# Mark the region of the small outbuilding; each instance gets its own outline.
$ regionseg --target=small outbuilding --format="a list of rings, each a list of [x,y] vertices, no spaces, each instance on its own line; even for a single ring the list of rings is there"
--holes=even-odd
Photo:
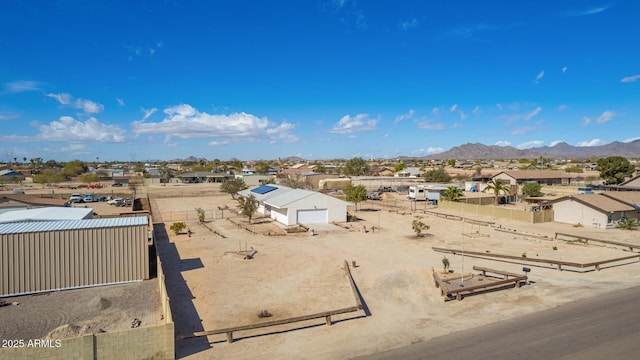
[[[576,225],[577,224],[587,227],[602,228],[615,227],[617,222],[623,218],[638,218],[638,214],[633,206],[611,197],[599,194],[582,194],[565,196],[552,201],[554,213],[554,221]]]
[[[27,221],[0,223],[0,297],[102,285],[115,284],[150,279],[149,254],[152,234],[147,216],[79,220]]]

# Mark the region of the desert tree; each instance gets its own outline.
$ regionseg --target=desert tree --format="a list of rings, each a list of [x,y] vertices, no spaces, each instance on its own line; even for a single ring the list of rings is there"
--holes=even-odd
[[[355,203],[356,208],[357,212],[357,203],[367,200],[367,193],[366,189],[363,185],[353,186],[350,182],[346,187],[344,191],[346,196],[346,201]]]
[[[426,182],[445,183],[447,183],[451,181],[451,177],[444,168],[438,168],[436,169],[432,169],[424,173],[424,177]]]
[[[536,197],[542,196],[541,187],[540,183],[534,182],[530,182],[525,184],[522,186],[522,191],[525,196]]]
[[[626,158],[619,156],[611,156],[606,158],[600,159],[597,161],[600,171],[600,177],[605,180],[607,185],[613,185],[623,183],[626,177],[632,175],[635,170],[634,165],[629,162]]]
[[[241,196],[237,199],[238,203],[238,208],[241,214],[248,217],[250,224],[254,214],[258,207],[258,201],[252,194],[248,196]]]
[[[195,208],[195,211],[197,215],[199,222],[202,223],[205,221],[205,212],[202,208],[198,207],[199,208]]]
[[[414,219],[412,222],[412,228],[414,232],[415,232],[417,237],[421,237],[423,231],[426,231],[430,229],[430,226],[426,224],[419,219]]]
[[[360,157],[356,157],[346,161],[343,168],[342,167],[342,172],[346,175],[350,175],[357,176],[366,175],[369,173],[370,169],[369,165],[366,160]]]
[[[37,183],[49,186],[54,183],[59,183],[64,181],[64,175],[60,172],[53,169],[45,169],[38,174],[34,175],[33,179],[34,183]]]
[[[247,186],[243,179],[239,178],[235,178],[235,179],[227,181],[224,182],[221,186],[221,191],[230,194],[235,201],[238,192],[248,188],[247,187]]]

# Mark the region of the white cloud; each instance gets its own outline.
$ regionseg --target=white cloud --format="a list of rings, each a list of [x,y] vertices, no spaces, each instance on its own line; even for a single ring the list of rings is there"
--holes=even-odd
[[[421,148],[414,151],[413,152],[414,155],[433,154],[436,154],[441,153],[445,151],[445,149],[441,147],[431,147],[424,149],[425,148]]]
[[[408,113],[399,115],[395,117],[394,124],[404,120],[412,119],[415,113],[414,109],[410,109]]]
[[[536,77],[534,81],[534,83],[539,83],[539,81],[543,78],[545,73],[544,74],[544,70],[542,70]]]
[[[623,141],[621,142],[627,143],[634,142],[632,141],[640,140],[640,137],[633,137],[635,138],[630,138]]]
[[[376,129],[376,126],[380,119],[369,119],[369,114],[357,114],[353,119],[350,115],[346,115],[341,118],[334,126],[329,132],[336,133],[350,133],[364,131],[368,131]]]
[[[494,144],[494,145],[499,146],[505,147],[506,146],[511,146],[511,143],[508,141],[499,141]]]
[[[411,29],[416,28],[419,26],[419,22],[416,18],[412,18],[412,19],[400,22],[399,27],[401,29],[406,31]]]
[[[450,112],[454,112],[458,109],[458,105],[456,104],[455,104],[451,106],[449,110]]]
[[[606,11],[612,5],[608,5],[604,6],[596,7],[591,7],[586,9],[580,10],[571,10],[564,13],[568,16],[584,16],[597,14]]]
[[[464,111],[460,110],[459,113],[460,118],[461,120],[465,120],[467,117],[467,116]]]
[[[142,120],[140,121],[144,121],[147,119],[157,111],[159,109],[155,108],[147,109],[141,108],[144,114]]]
[[[163,134],[167,135],[167,141],[173,137],[178,137],[183,139],[198,138],[221,138],[212,140],[212,144],[217,145],[220,141],[241,142],[274,141],[278,140],[290,142],[297,141],[297,137],[290,132],[295,126],[287,122],[283,122],[279,124],[269,121],[266,117],[261,118],[245,113],[235,113],[228,115],[214,115],[198,111],[190,105],[182,104],[164,109],[165,118],[159,122],[133,121],[132,126],[133,131],[136,135],[145,134]],[[145,116],[150,115],[155,109],[145,110]]]
[[[551,142],[549,146],[552,147],[557,145],[561,143],[563,143],[563,141],[555,141]]]
[[[563,68],[561,69],[563,74],[564,74],[566,73],[568,69],[567,66],[563,66],[565,67],[561,67]]]
[[[126,105],[123,99],[119,98],[116,99],[116,100],[119,106],[124,106]]]
[[[596,119],[596,123],[601,124],[611,121],[616,115],[617,114],[613,111],[605,111]]]
[[[11,120],[16,118],[19,116],[13,115],[4,115],[0,114],[0,121],[3,120]]]
[[[481,112],[481,110],[479,106],[476,106],[472,111],[473,114],[476,115],[480,114]]]
[[[72,117],[68,116],[63,116],[57,121],[53,121],[48,124],[38,126],[39,133],[38,138],[44,140],[58,141],[81,142],[117,143],[125,141],[125,131],[121,128],[117,126],[100,123],[96,118],[92,117],[83,122],[76,120]]]
[[[348,136],[348,139],[353,139],[357,138],[357,136],[353,134],[352,134]]]
[[[568,105],[564,104],[562,104],[558,106],[558,111],[561,111],[559,112],[566,110],[568,107]]]
[[[20,81],[9,82],[4,84],[5,92],[8,93],[17,93],[31,91],[40,91],[39,87],[41,84],[41,82],[33,81],[27,81],[24,80]]]
[[[606,110],[608,111],[605,111],[595,119],[596,124],[602,124],[606,123],[610,121],[615,117],[616,117],[616,113],[613,111]],[[594,119],[585,116],[582,121],[582,125],[585,126],[589,124],[594,121]]]
[[[503,107],[502,104],[498,103],[499,104],[496,104],[497,109],[501,112],[503,111]]]
[[[423,120],[417,123],[418,128],[425,130],[444,130],[444,126],[445,127],[443,123],[437,123],[433,124],[428,120]]]
[[[626,83],[634,82],[640,79],[640,74],[636,74],[638,75],[627,76],[620,80],[621,82]]]
[[[439,114],[440,110],[439,108],[435,107],[434,107],[431,112],[434,116],[435,115]]]
[[[525,120],[530,120],[541,112],[542,108],[539,106],[531,112],[526,115],[525,116]]]
[[[544,145],[544,142],[539,140],[532,140],[534,141],[530,141],[523,143],[522,143],[516,146],[516,148],[523,150],[524,149],[528,149],[533,148],[540,147]]]
[[[539,127],[527,126],[523,126],[521,127],[517,127],[512,131],[511,135],[517,136],[519,135],[523,135],[527,133],[533,131],[541,129]]]
[[[59,103],[62,105],[68,105],[71,103],[72,97],[70,94],[64,93],[57,94],[49,93],[51,94],[46,94],[47,97],[50,97],[54,99]]]
[[[90,100],[82,99],[77,99],[73,102],[73,97],[67,93],[60,93],[58,94],[50,93],[45,95],[54,99],[60,104],[64,106],[70,106],[74,108],[81,109],[89,114],[98,113],[104,110],[104,106],[102,104],[96,103]]]
[[[98,113],[104,110],[104,106],[102,104],[96,103],[90,100],[81,99],[77,99],[75,103],[75,107],[81,109],[82,109],[87,113],[89,114]]]
[[[71,152],[75,154],[83,153],[87,153],[86,146],[85,144],[72,143],[74,144],[70,144],[67,146],[59,149],[63,152]]]
[[[603,144],[603,142],[599,139],[596,138],[591,140],[586,141],[582,141],[577,143],[576,146],[582,147],[599,146]]]

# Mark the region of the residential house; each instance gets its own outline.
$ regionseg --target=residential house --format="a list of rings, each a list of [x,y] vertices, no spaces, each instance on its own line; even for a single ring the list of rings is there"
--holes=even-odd
[[[298,224],[311,224],[337,222],[345,222],[347,219],[347,208],[351,203],[314,191],[299,189],[295,189],[279,185],[273,185],[269,184],[254,188],[241,191],[239,195],[247,197],[251,195],[255,197],[259,204],[258,212],[273,219],[287,226]]]

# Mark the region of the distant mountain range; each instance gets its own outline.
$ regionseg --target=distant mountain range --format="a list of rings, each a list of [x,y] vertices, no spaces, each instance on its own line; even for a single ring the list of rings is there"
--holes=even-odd
[[[521,150],[510,146],[486,145],[478,143],[473,144],[469,143],[452,148],[450,150],[437,154],[421,157],[421,159],[432,160],[457,159],[458,160],[493,160],[543,157],[555,159],[588,159],[592,157],[599,157],[620,156],[628,158],[640,158],[640,139],[635,141],[626,143],[616,141],[605,145],[585,147],[579,146],[573,146],[563,142],[554,145]]]
[[[456,160],[499,160],[518,159],[525,158],[529,159],[541,157],[555,159],[589,159],[593,157],[599,158],[613,156],[621,156],[627,158],[640,158],[640,140],[625,143],[616,141],[605,145],[597,146],[573,146],[563,142],[558,143],[553,146],[547,146],[522,150],[511,146],[486,145],[479,143],[469,143],[451,148],[450,150],[440,153],[422,157],[401,156],[396,158],[401,160],[406,159],[441,160],[455,159]],[[174,159],[169,162],[184,162],[186,161],[196,163],[201,160],[208,161],[206,158],[191,156],[185,159]],[[305,160],[297,156],[291,156],[284,158],[279,158],[279,162],[301,162]]]

